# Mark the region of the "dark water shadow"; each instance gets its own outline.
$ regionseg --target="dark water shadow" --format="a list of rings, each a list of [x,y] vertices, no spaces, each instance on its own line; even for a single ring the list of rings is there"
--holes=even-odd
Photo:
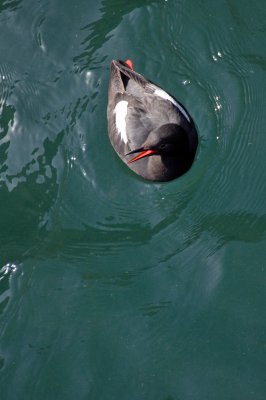
[[[42,259],[59,257],[62,259],[73,259],[73,261],[83,261],[88,262],[95,257],[106,257],[107,255],[118,254],[123,250],[130,249],[147,244],[151,238],[151,232],[149,227],[134,225],[128,225],[116,225],[112,230],[103,228],[99,229],[88,225],[84,230],[76,229],[58,229],[56,228],[49,232],[42,232],[39,237],[39,241],[38,252],[33,256]]]
[[[206,229],[213,234],[217,239],[221,246],[228,242],[233,241],[239,241],[247,243],[257,243],[265,238],[266,226],[266,215],[259,216],[255,214],[247,212],[242,212],[236,213],[232,212],[227,214],[212,214],[207,216],[203,218],[201,225],[202,229]]]
[[[108,39],[108,34],[119,25],[125,15],[126,15],[138,8],[150,5],[159,1],[153,0],[137,0],[130,2],[126,2],[123,0],[118,0],[111,2],[108,0],[104,0],[100,9],[102,14],[100,19],[83,27],[81,31],[89,31],[89,34],[85,38],[82,43],[85,47],[83,53],[73,59],[75,67],[81,70],[81,71],[85,69],[89,63],[95,67],[95,63],[97,55],[97,51]],[[104,61],[100,59],[100,64]]]
[[[212,214],[204,216],[187,231],[183,231],[183,241],[177,244],[175,251],[165,255],[162,261],[168,261],[194,244],[198,240],[199,240],[202,234],[207,231],[214,238],[215,244],[206,247],[205,251],[206,257],[212,255],[222,248],[225,245],[230,242],[258,243],[265,239],[266,227],[266,215],[259,216],[255,214],[247,212],[232,213],[234,212],[226,214]]]
[[[149,225],[131,224],[118,224],[111,227],[100,228],[89,226],[85,227],[84,230],[76,229],[66,229],[56,228],[51,231],[45,231],[39,232],[38,242],[38,246],[32,249],[33,255],[30,251],[25,257],[33,256],[40,259],[54,258],[60,256],[61,259],[87,262],[91,261],[97,257],[103,257],[115,255],[121,255],[125,251],[134,252],[137,261],[139,254],[146,254],[152,244],[153,240],[158,233],[157,226],[153,229]],[[203,217],[200,223],[195,225],[188,233],[184,232],[183,240],[179,243],[173,236],[173,246],[176,242],[175,251],[167,254],[161,254],[159,258],[163,262],[167,261],[191,246],[199,239],[204,232],[208,231],[215,238],[215,246],[210,248],[206,248],[206,255],[210,255],[214,253],[224,246],[227,242],[238,241],[248,243],[257,243],[265,238],[266,226],[266,216],[259,217],[255,214],[249,213],[230,213],[218,215],[214,214]],[[133,265],[134,261],[129,259],[129,263]]]
[[[22,0],[4,0],[0,2],[0,14],[4,11],[14,11],[21,7]]]

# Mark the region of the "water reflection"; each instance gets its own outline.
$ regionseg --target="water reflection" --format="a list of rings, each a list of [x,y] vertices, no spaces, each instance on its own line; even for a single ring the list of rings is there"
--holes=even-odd
[[[0,14],[5,11],[14,11],[18,9],[20,7],[23,0],[5,0],[1,2],[0,7]]]
[[[0,270],[0,315],[3,314],[8,304],[11,295],[10,286],[10,280],[17,270],[17,265],[13,263],[7,263],[7,264],[3,266]]]
[[[63,132],[53,141],[46,139],[43,144],[43,153],[40,154],[36,153],[36,159],[37,167],[34,169],[35,161],[30,161],[16,174],[10,174],[9,168],[6,168],[2,174],[1,200],[5,206],[0,209],[1,227],[0,235],[1,241],[1,259],[9,261],[12,256],[12,260],[21,259],[28,249],[34,247],[38,238],[38,233],[48,225],[50,210],[55,201],[58,191],[58,169],[57,164],[58,150],[61,144],[63,136]],[[24,236],[22,232],[28,232]],[[5,161],[2,165],[7,165]]]
[[[158,2],[158,0],[137,0],[126,2],[122,0],[118,0],[111,2],[107,0],[103,0],[101,4],[101,18],[96,21],[89,24],[82,28],[83,31],[90,32],[83,41],[85,48],[81,55],[77,56],[73,60],[76,67],[82,70],[86,68],[89,64],[93,69],[97,66],[102,65],[106,58],[106,56],[99,60],[97,56],[98,51],[101,47],[110,37],[110,32],[120,24],[124,16],[128,14],[137,8],[146,6]]]

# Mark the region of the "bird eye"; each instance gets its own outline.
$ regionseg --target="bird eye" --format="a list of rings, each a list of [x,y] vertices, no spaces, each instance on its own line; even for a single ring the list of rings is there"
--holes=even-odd
[[[164,149],[166,146],[165,142],[164,144],[163,142],[160,146],[161,149]]]

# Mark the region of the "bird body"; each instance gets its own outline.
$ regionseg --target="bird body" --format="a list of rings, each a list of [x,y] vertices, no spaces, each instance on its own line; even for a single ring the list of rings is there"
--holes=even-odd
[[[197,133],[192,119],[183,105],[165,91],[133,70],[133,63],[129,60],[125,61],[114,60],[111,64],[107,112],[109,137],[113,147],[121,159],[136,173],[146,179],[156,181],[169,181],[185,173],[193,163],[198,143]],[[138,154],[132,158],[132,154]]]

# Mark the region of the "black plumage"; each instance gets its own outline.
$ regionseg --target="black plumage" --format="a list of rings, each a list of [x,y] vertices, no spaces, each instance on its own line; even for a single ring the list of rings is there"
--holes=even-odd
[[[166,181],[171,180],[185,173],[192,165],[198,145],[198,138],[194,123],[184,106],[162,89],[133,70],[131,61],[113,60],[111,66],[108,99],[108,108],[107,112],[108,122],[108,132],[111,143],[121,159],[136,173],[149,180],[158,181]],[[132,154],[138,154],[132,158]]]

